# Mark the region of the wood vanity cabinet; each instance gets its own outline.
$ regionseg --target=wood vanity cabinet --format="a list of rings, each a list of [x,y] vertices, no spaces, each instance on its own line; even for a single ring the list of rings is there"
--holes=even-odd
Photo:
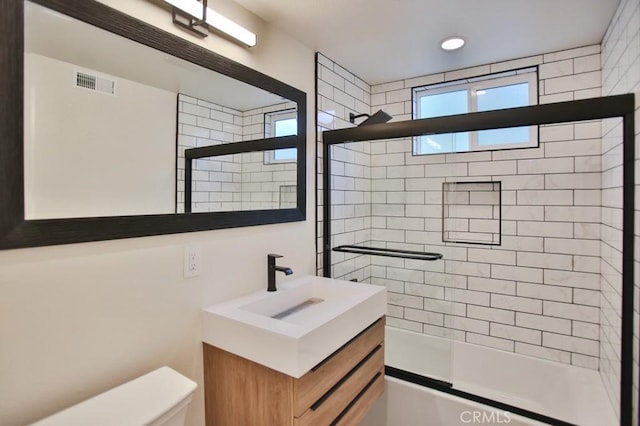
[[[215,347],[204,343],[204,368],[206,425],[211,426],[290,426],[357,425],[382,394],[384,389],[384,317],[382,317],[304,375],[297,379]]]

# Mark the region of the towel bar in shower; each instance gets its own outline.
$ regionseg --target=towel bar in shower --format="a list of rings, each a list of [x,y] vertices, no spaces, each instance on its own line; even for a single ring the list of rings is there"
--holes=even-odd
[[[432,261],[442,259],[443,255],[439,253],[423,252],[394,249],[389,249],[373,247],[350,245],[343,245],[332,248],[332,250],[338,252],[342,252],[358,254],[364,254],[388,257]]]

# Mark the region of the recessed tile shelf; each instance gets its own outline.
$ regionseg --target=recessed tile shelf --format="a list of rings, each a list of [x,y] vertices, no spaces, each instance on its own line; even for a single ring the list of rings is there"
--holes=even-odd
[[[484,182],[443,182],[442,242],[496,245],[501,245],[501,181],[486,181]]]

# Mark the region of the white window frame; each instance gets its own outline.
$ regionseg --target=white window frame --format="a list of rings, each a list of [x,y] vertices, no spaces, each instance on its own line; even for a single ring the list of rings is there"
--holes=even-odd
[[[288,109],[286,110],[276,111],[265,113],[265,138],[275,137],[275,132],[276,122],[284,120],[297,119],[297,109]],[[274,164],[295,163],[298,158],[288,159],[275,159],[275,150],[264,151],[264,164]]]
[[[483,90],[518,84],[528,83],[529,95],[529,105],[536,105],[538,101],[538,86],[537,71],[534,67],[526,70],[514,71],[487,76],[467,79],[459,81],[419,87],[413,89],[414,119],[420,119],[420,97],[464,90],[468,91],[468,109],[470,113],[477,112],[477,92]],[[478,131],[469,131],[469,151],[447,151],[439,153],[430,152],[426,153],[420,152],[421,145],[420,136],[414,137],[413,150],[413,155],[433,155],[451,153],[458,153],[506,149],[538,147],[538,126],[529,126],[529,141],[525,143],[521,142],[515,143],[507,143],[479,146]]]

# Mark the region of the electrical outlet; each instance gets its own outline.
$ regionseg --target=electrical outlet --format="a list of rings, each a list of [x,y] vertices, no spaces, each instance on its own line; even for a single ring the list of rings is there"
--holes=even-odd
[[[192,247],[186,247],[184,253],[184,277],[186,278],[195,277],[200,275],[200,249],[197,247],[190,246]]]

